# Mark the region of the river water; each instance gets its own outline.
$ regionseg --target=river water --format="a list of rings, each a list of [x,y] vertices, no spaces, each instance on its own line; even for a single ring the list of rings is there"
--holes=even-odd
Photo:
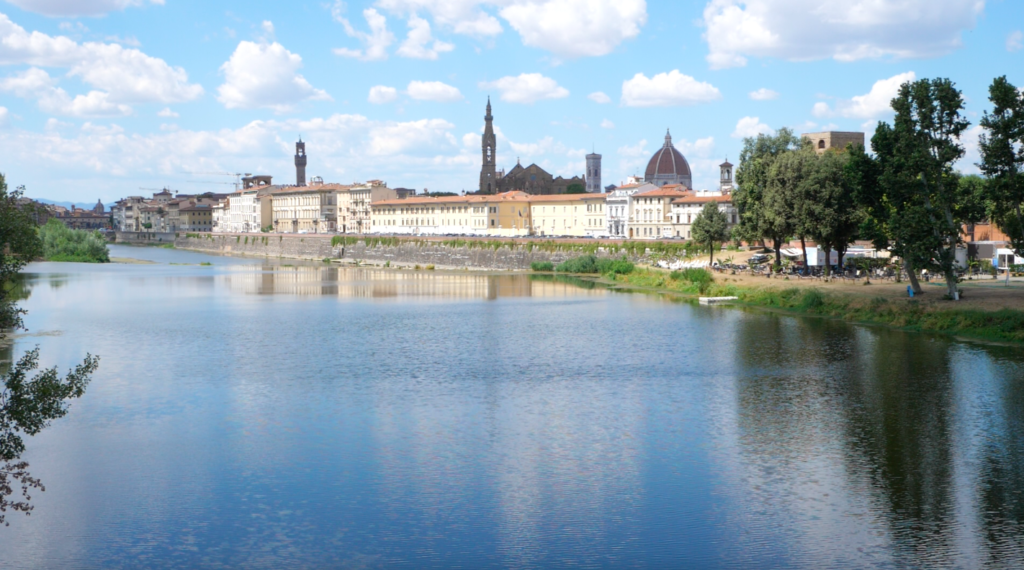
[[[0,568],[315,568],[1024,568],[1024,353],[1018,348],[966,344],[942,338],[734,308],[706,307],[521,275],[397,271],[220,257],[173,250],[113,246],[112,256],[151,259],[155,264],[34,264],[28,267],[27,333],[17,335],[12,354],[40,345],[44,365],[68,368],[88,353],[101,355],[100,370],[70,414],[30,440],[25,458],[46,486],[31,517],[9,513],[10,527],[0,529]]]

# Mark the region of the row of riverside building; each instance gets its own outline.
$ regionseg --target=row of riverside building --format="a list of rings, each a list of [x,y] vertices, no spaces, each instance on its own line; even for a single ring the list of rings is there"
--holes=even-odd
[[[420,235],[514,237],[579,237],[645,239],[692,239],[692,223],[704,206],[712,201],[725,213],[730,226],[738,223],[738,213],[732,201],[733,165],[726,161],[721,164],[718,190],[693,190],[690,165],[666,131],[664,143],[650,158],[642,178],[636,175],[619,186],[610,186],[600,193],[600,154],[587,155],[587,173],[569,180],[555,179],[534,164],[522,169],[520,164],[507,175],[497,173],[491,107],[488,100],[482,144],[481,188],[478,192],[460,195],[431,196],[403,188],[391,189],[380,179],[346,185],[327,183],[314,176],[307,185],[305,142],[297,141],[295,157],[296,185],[273,185],[270,175],[245,176],[233,194],[173,195],[165,189],[149,200],[136,196],[119,201],[113,209],[114,229],[125,231],[182,232]],[[843,147],[849,142],[863,142],[863,133],[804,133],[818,152]],[[577,180],[590,192],[566,193]]]
[[[320,178],[305,180],[305,142],[296,143],[296,185],[274,185],[270,176],[262,175],[241,177],[240,187],[230,194],[175,195],[167,189],[154,194],[151,200],[136,195],[120,200],[112,209],[114,230],[141,232],[174,232],[348,234],[519,237],[529,236],[652,239],[690,239],[692,222],[707,202],[716,202],[732,225],[739,220],[732,202],[732,165],[726,161],[721,166],[720,188],[714,191],[690,189],[690,167],[666,134],[665,144],[652,158],[643,177],[635,176],[606,192],[536,194],[517,189],[494,193],[433,196],[402,188],[390,189],[384,181],[376,180],[346,185],[323,182]],[[599,162],[590,170],[599,176]]]
[[[652,239],[690,239],[692,222],[707,202],[716,202],[731,224],[738,222],[728,185],[717,191],[695,191],[674,183],[659,187],[633,178],[609,193],[534,195],[522,191],[454,196],[415,195],[412,190],[388,188],[382,180],[350,185],[313,183],[308,186],[276,186],[269,183],[269,177],[243,178],[243,188],[228,195],[174,196],[168,189],[155,193],[151,200],[135,196],[120,200],[112,209],[115,230],[145,232],[177,232],[342,234],[521,237],[529,236]]]

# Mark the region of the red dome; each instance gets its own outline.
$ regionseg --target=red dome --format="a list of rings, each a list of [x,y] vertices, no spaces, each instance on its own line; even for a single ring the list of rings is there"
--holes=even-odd
[[[664,146],[653,155],[648,164],[645,173],[645,181],[655,183],[663,182],[670,183],[680,183],[690,187],[691,170],[685,158],[672,144],[670,134],[666,134]]]

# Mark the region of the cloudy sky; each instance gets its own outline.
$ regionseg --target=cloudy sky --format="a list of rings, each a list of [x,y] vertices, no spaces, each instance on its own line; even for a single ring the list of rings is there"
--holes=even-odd
[[[184,192],[228,191],[232,172],[271,173],[277,182],[294,182],[292,155],[297,137],[307,141],[308,175],[343,183],[378,178],[396,186],[443,191],[473,190],[478,178],[484,107],[488,94],[493,101],[500,168],[535,162],[557,175],[580,174],[591,148],[603,155],[605,185],[641,171],[668,128],[694,169],[696,188],[715,187],[718,162],[737,157],[742,137],[787,126],[801,132],[830,129],[872,131],[877,121],[889,119],[888,102],[901,82],[916,78],[948,76],[964,91],[972,124],[988,108],[987,87],[998,74],[1024,86],[1024,2],[1013,0],[375,0],[266,1],[130,0],[0,0],[0,168],[12,186],[25,184],[29,196],[83,202],[112,199],[165,186]],[[964,141],[971,153],[960,167],[974,170],[977,128]]]

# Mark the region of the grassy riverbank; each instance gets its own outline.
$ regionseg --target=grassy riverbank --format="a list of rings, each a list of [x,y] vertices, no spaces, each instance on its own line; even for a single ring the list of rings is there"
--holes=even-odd
[[[907,330],[946,334],[989,341],[1024,343],[1024,311],[1010,308],[983,310],[952,302],[924,302],[919,299],[894,299],[889,297],[831,291],[824,287],[807,286],[803,287],[767,285],[756,286],[729,280],[728,276],[715,276],[709,283],[690,273],[691,279],[683,272],[670,272],[653,269],[638,269],[629,274],[605,276],[604,281],[621,286],[692,296],[737,296],[741,305],[762,307],[800,314],[840,319],[852,322],[879,324]]]
[[[46,261],[105,263],[110,261],[105,239],[96,232],[82,230],[70,229],[57,219],[50,219],[46,224],[39,228],[39,236],[42,242],[43,256]]]

